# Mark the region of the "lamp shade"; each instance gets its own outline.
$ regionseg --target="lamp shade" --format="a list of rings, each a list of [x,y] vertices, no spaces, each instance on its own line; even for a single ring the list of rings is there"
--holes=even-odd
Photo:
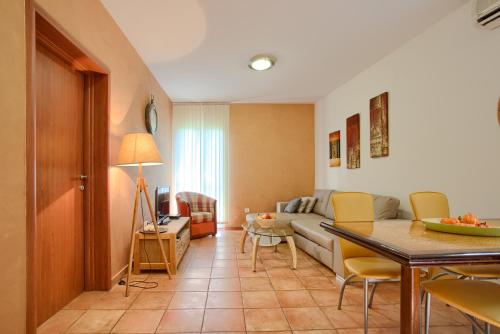
[[[163,164],[161,157],[152,135],[148,133],[131,133],[125,135],[122,140],[117,166],[138,166],[139,164],[146,165],[158,165]]]

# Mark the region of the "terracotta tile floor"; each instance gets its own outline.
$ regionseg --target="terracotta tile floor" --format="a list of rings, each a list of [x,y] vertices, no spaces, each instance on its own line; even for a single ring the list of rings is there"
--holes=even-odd
[[[290,270],[291,257],[288,245],[282,244],[275,253],[273,248],[261,248],[256,273],[251,270],[250,241],[246,243],[246,252],[242,255],[238,250],[240,231],[221,231],[215,238],[209,237],[192,241],[175,278],[170,281],[164,273],[149,273],[133,277],[134,281],[144,279],[158,283],[157,288],[144,290],[135,287],[129,297],[124,297],[124,286],[116,286],[109,292],[87,292],[83,293],[45,323],[38,330],[38,334],[77,333],[182,333],[223,332],[227,333],[262,332],[305,334],[352,334],[363,333],[362,289],[358,286],[351,286],[346,289],[342,310],[337,310],[340,285],[331,271],[298,249],[298,270]],[[381,284],[377,290],[369,319],[370,333],[399,334],[399,284]],[[431,333],[472,333],[466,319],[454,309],[436,301],[433,306]]]

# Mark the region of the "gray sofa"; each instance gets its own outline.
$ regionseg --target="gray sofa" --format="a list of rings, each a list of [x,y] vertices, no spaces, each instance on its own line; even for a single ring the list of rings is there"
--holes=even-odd
[[[297,247],[301,249],[334,271],[338,277],[343,278],[344,276],[343,260],[339,244],[337,237],[326,231],[320,226],[320,222],[332,222],[335,220],[331,197],[335,190],[323,190],[317,189],[313,195],[317,200],[312,212],[307,214],[303,213],[287,213],[283,212],[288,202],[278,202],[276,210],[277,219],[281,221],[289,222],[295,233],[294,238]],[[392,219],[397,218],[400,203],[398,199],[390,196],[374,195],[375,220]],[[251,224],[255,219],[258,214],[252,213],[246,216],[247,223]]]

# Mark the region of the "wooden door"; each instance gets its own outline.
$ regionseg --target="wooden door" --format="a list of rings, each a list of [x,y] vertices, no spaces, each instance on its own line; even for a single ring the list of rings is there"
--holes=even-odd
[[[84,243],[83,192],[79,187],[85,183],[80,178],[83,172],[84,78],[82,73],[74,70],[66,63],[40,46],[37,46],[36,55],[36,192],[36,230],[35,234],[36,258],[35,278],[37,282],[36,297],[38,326],[82,292],[84,288]]]

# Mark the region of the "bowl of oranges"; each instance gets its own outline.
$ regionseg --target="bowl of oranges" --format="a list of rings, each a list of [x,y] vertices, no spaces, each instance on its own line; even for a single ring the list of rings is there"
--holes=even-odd
[[[427,229],[441,232],[477,236],[491,236],[500,237],[500,221],[488,221],[479,219],[474,215],[470,213],[464,214],[466,215],[456,217],[436,218],[431,218],[421,219]]]

